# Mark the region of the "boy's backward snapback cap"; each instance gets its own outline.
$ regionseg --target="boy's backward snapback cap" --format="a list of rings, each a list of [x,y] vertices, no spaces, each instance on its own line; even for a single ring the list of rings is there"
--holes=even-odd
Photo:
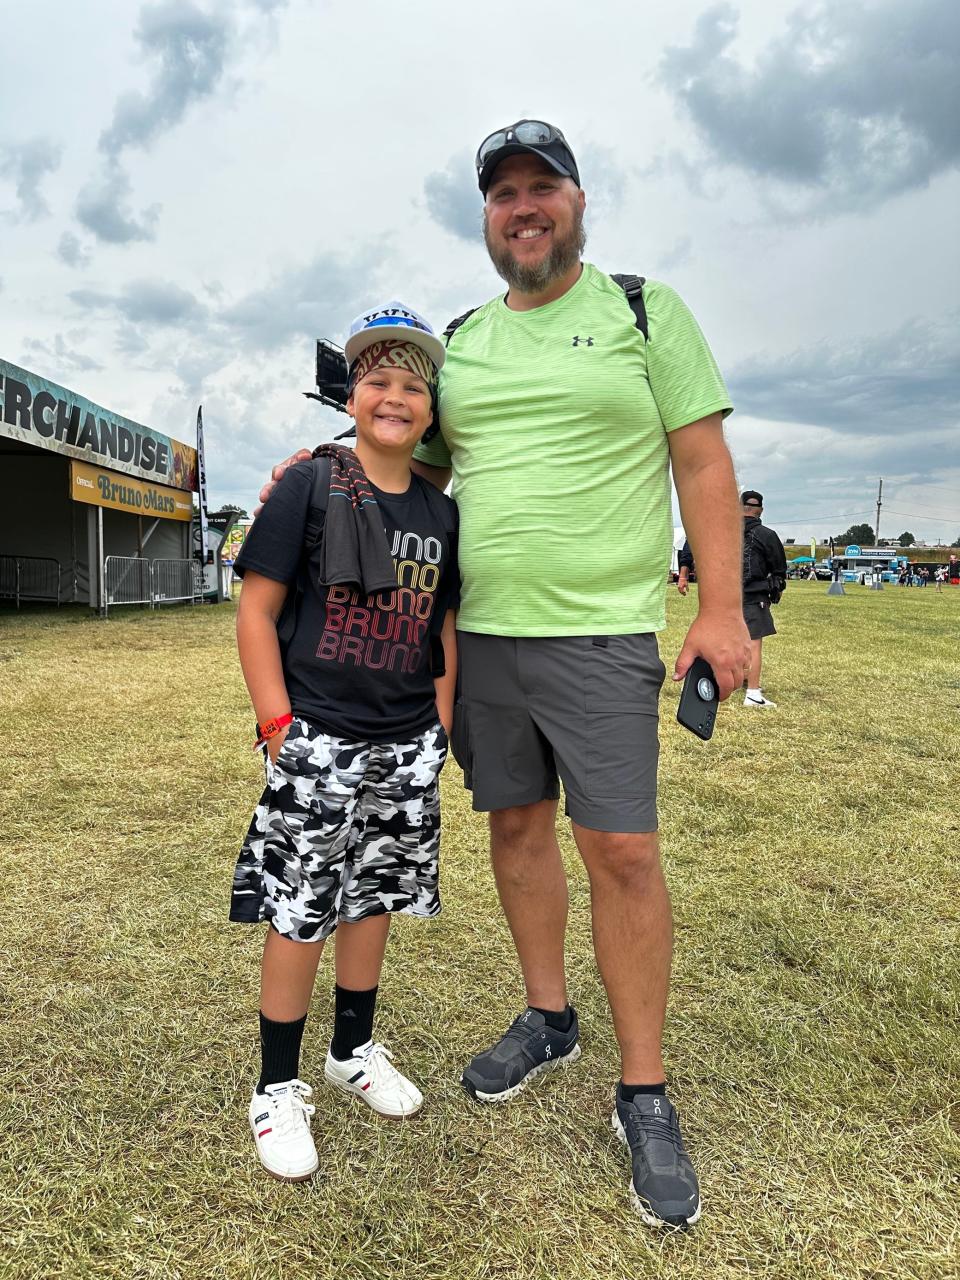
[[[758,491],[750,490],[746,490],[741,493],[740,501],[742,505],[752,505],[763,506],[763,497]]]
[[[393,300],[365,311],[352,322],[344,350],[348,366],[352,366],[359,355],[368,347],[376,342],[391,341],[409,343],[422,349],[437,368],[441,368],[445,359],[445,346],[424,318],[398,300]]]

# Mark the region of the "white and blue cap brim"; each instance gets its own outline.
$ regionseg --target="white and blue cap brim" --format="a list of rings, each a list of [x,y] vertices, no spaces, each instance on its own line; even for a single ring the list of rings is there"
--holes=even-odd
[[[348,368],[352,366],[359,355],[368,347],[375,343],[387,340],[406,342],[421,348],[439,370],[445,361],[445,346],[441,339],[437,337],[429,323],[420,315],[398,300],[393,300],[364,312],[352,322],[344,350]]]

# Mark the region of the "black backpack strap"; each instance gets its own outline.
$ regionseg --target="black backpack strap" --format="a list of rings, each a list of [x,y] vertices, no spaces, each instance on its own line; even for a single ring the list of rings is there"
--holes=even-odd
[[[421,487],[424,493],[433,518],[442,528],[448,539],[448,545],[457,531],[456,510],[452,502],[431,483],[421,478]],[[431,674],[436,677],[445,675],[445,657],[441,640],[441,632],[444,618],[435,611],[430,626],[430,649],[429,660]]]
[[[322,534],[328,502],[331,471],[331,460],[329,456],[322,456],[311,460],[313,468],[313,477],[304,543],[304,551],[307,556],[318,543]]]
[[[648,340],[648,326],[647,317],[643,294],[644,277],[619,273],[610,276],[623,290],[634,313],[636,326],[643,335],[645,340]]]
[[[277,623],[277,634],[283,651],[290,642],[294,634],[301,599],[306,590],[309,556],[322,538],[328,501],[331,469],[331,461],[328,455],[311,460],[313,477],[302,550],[296,578],[289,589]]]
[[[445,346],[449,346],[450,339],[456,331],[478,308],[472,308],[449,322],[442,334]]]

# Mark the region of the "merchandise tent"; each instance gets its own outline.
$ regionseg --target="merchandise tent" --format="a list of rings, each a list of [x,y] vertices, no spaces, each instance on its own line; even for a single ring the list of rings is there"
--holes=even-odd
[[[166,583],[189,578],[193,551],[193,494],[199,486],[196,449],[122,417],[39,375],[0,359],[0,473],[3,479],[3,501],[0,505],[0,599],[87,603],[102,610],[109,599],[124,603],[155,589],[158,571]]]

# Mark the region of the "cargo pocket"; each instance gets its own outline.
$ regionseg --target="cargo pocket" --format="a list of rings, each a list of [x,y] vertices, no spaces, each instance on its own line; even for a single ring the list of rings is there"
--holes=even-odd
[[[585,680],[586,740],[585,782],[590,795],[599,798],[614,798],[655,792],[658,754],[658,700],[666,669],[659,656],[654,635],[597,636],[587,648]]]
[[[466,703],[462,696],[458,696],[454,705],[452,729],[449,745],[454,758],[456,762],[464,773],[466,785],[470,787],[470,776],[472,769],[472,749]]]

